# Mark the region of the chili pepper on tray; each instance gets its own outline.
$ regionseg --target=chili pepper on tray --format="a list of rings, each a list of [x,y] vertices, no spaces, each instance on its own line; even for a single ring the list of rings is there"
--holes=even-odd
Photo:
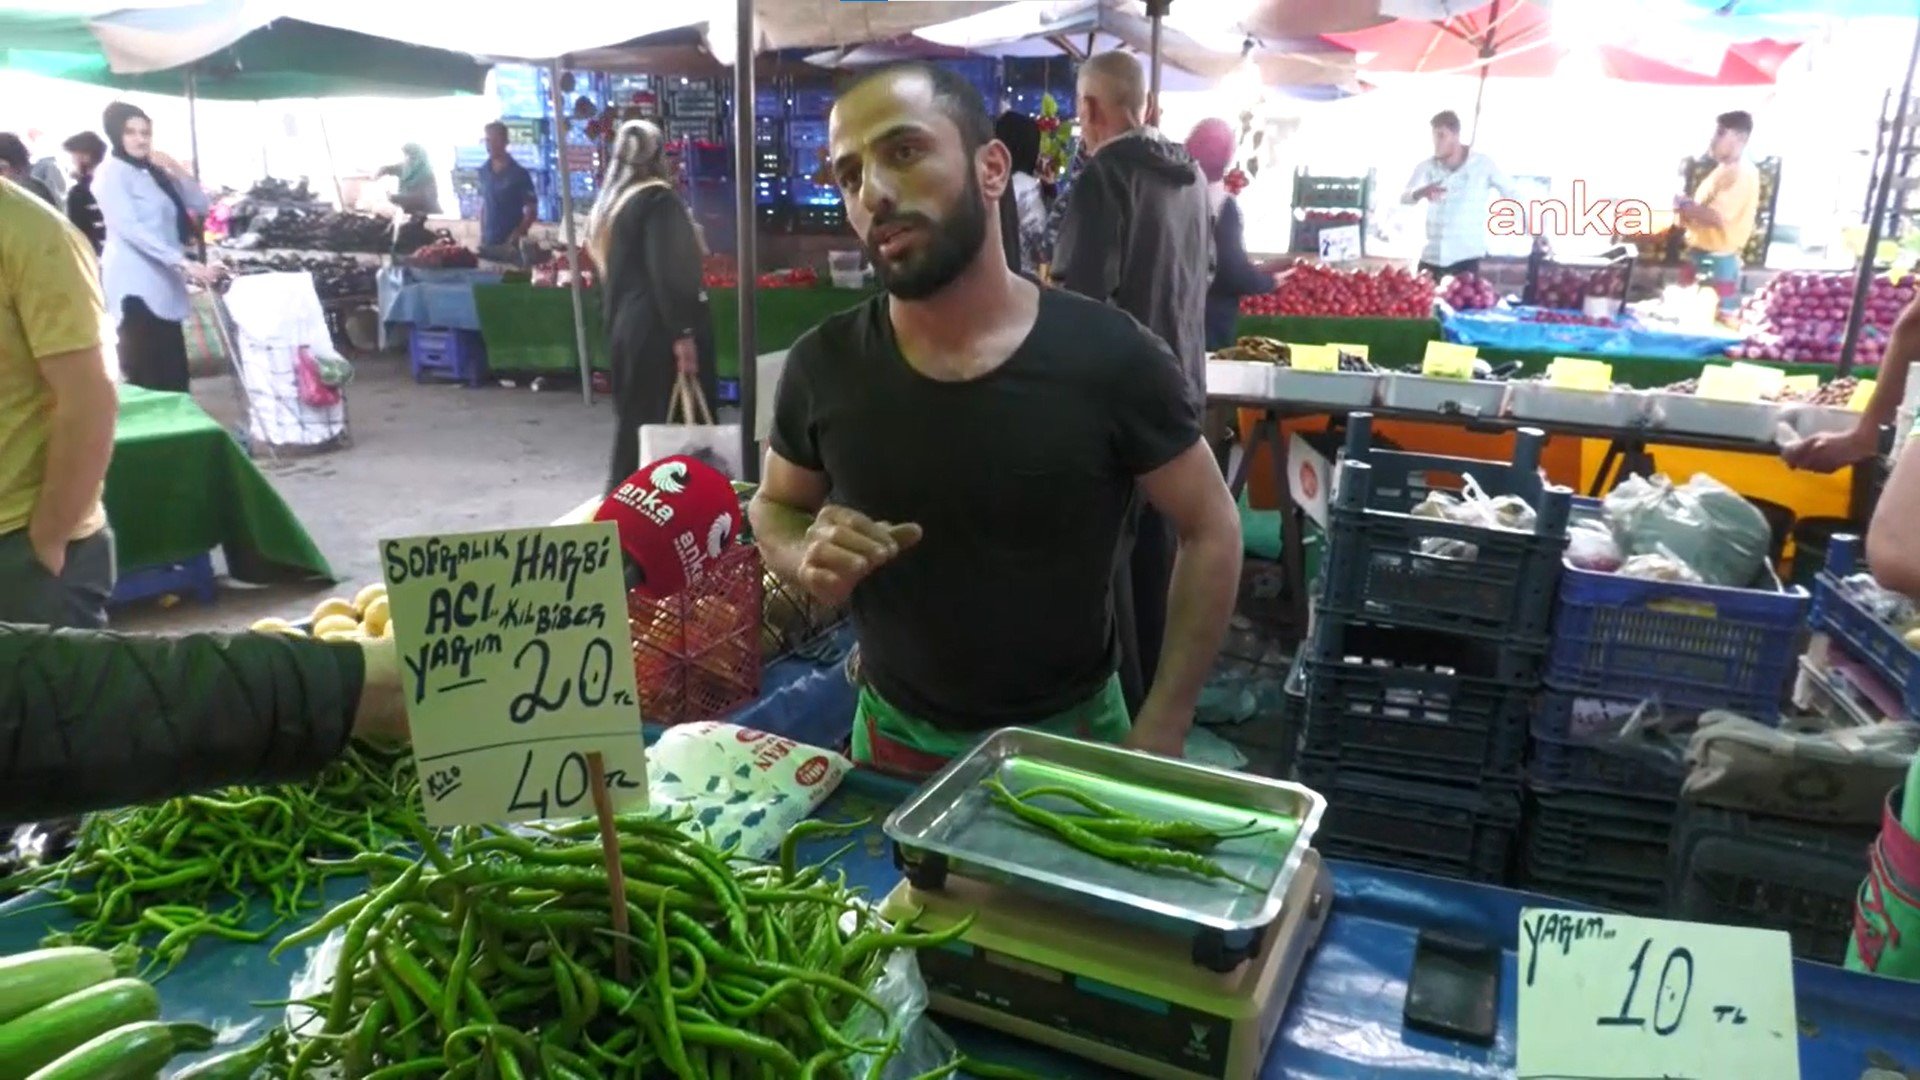
[[[1016,796],[996,777],[983,782],[993,802],[1025,822],[1054,835],[1081,850],[1111,862],[1143,870],[1179,870],[1205,877],[1228,881],[1252,890],[1257,886],[1230,873],[1201,853],[1181,847],[1161,847],[1148,843],[1159,823],[1123,815],[1104,804],[1098,804],[1114,816],[1098,818],[1057,813],[1032,804],[1030,800],[1038,794],[1062,794],[1070,788],[1034,788]],[[1218,834],[1203,830],[1189,838],[1216,842],[1242,835],[1254,835],[1243,830]],[[1112,835],[1095,832],[1095,828],[1104,828]],[[1098,801],[1088,798],[1083,804]]]

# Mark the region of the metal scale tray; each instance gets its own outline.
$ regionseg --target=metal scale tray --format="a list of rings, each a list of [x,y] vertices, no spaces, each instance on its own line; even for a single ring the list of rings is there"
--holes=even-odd
[[[1193,940],[1196,963],[1227,971],[1256,951],[1261,932],[1278,917],[1325,809],[1325,799],[1306,787],[1024,729],[1010,728],[995,732],[964,756],[953,761],[892,813],[885,825],[899,868],[916,888],[941,889],[949,873],[994,884]],[[995,777],[1016,794],[1028,787],[1057,784],[1078,788],[1121,809],[1151,819],[1187,819],[1230,831],[1256,821],[1276,831],[1223,844],[1210,855],[1228,872],[1252,882],[1256,888],[1182,872],[1139,870],[1104,860],[1037,831],[995,807],[981,783]],[[1046,800],[1048,809],[1078,809]]]

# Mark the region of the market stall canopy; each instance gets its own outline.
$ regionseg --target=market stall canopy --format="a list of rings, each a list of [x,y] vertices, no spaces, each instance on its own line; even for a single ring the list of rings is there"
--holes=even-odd
[[[1365,30],[1323,35],[1327,41],[1351,50],[1361,71],[1371,73],[1473,74],[1496,77],[1553,78],[1582,63],[1603,76],[1629,81],[1670,85],[1729,86],[1773,84],[1781,66],[1800,46],[1800,42],[1768,39],[1728,43],[1723,36],[1685,25],[1646,26],[1638,20],[1583,22],[1577,33],[1556,24],[1554,13],[1535,0],[1497,0],[1467,12],[1437,20],[1402,19]],[[1593,41],[1593,33],[1632,26],[1614,40]]]
[[[482,91],[488,67],[471,56],[277,16],[283,5],[255,0],[207,0],[102,10],[95,3],[0,7],[0,64],[9,69],[123,89],[176,95],[183,93],[190,73],[199,97],[244,100],[346,96],[431,96]]]

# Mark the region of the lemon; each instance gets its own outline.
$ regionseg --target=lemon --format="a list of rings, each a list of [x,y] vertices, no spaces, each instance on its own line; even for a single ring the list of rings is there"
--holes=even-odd
[[[388,597],[381,595],[373,598],[361,613],[361,624],[364,631],[368,636],[375,637],[383,636],[390,621],[390,611]]]
[[[324,638],[328,633],[343,631],[352,633],[358,631],[359,621],[349,614],[329,614],[314,621],[311,630],[312,636]]]
[[[387,588],[384,583],[376,582],[361,588],[352,600],[352,608],[364,618],[371,604],[377,599],[385,598],[387,594]]]
[[[357,628],[350,630],[333,630],[317,635],[319,640],[333,642],[360,640],[363,636]]]
[[[276,617],[268,617],[257,620],[248,628],[253,632],[269,632],[286,633],[295,629],[287,620]]]
[[[333,597],[320,602],[314,609],[309,618],[310,622],[316,624],[330,616],[344,616],[350,618],[357,618],[357,612],[352,602],[343,598]]]

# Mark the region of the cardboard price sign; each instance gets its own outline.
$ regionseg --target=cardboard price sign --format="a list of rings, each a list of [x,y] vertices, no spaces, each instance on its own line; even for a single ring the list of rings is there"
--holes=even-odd
[[[508,822],[594,814],[591,756],[598,754],[613,805],[645,805],[645,757],[620,552],[615,525],[603,523],[384,540],[381,552],[426,818],[435,826]]]
[[[1429,377],[1469,380],[1473,377],[1474,362],[1477,358],[1477,348],[1443,341],[1431,341],[1427,344],[1422,364],[1422,374]]]
[[[1877,386],[1877,380],[1864,379],[1860,380],[1845,407],[1850,411],[1863,412],[1871,400]]]
[[[1340,370],[1338,352],[1334,347],[1326,345],[1318,345],[1288,344],[1290,367],[1299,371],[1336,372]]]
[[[1754,403],[1760,400],[1763,390],[1761,383],[1752,370],[1722,365],[1710,365],[1701,369],[1695,393],[1696,397],[1732,402]]]
[[[1610,391],[1613,387],[1612,366],[1608,363],[1591,359],[1560,357],[1551,362],[1548,371],[1550,385],[1560,388],[1593,391]]]
[[[1799,1052],[1789,938],[1784,932],[1528,907],[1519,916],[1517,1075],[1524,1080],[1570,1077],[1605,1080],[1652,1077],[1738,1077],[1742,1080],[1799,1080]]]

